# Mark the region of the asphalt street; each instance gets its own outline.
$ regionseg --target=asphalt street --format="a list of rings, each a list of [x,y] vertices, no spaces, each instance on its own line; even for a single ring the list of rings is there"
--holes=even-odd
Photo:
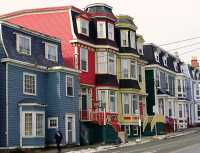
[[[198,132],[187,135],[174,138],[167,139],[158,141],[151,142],[143,144],[135,145],[126,147],[118,148],[111,150],[99,152],[102,153],[200,153],[200,130],[199,128]]]

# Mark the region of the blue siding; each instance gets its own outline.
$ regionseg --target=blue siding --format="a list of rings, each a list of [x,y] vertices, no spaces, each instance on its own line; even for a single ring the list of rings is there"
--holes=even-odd
[[[1,63],[0,64],[0,118],[1,122],[0,129],[0,147],[2,147],[6,145],[6,133],[5,135],[6,129],[6,65]],[[0,41],[0,59],[6,57],[5,51],[4,51],[1,40]]]
[[[46,74],[40,72],[27,69],[18,67],[11,65],[9,65],[8,68],[8,94],[9,92],[8,105],[9,112],[8,121],[8,128],[9,126],[8,132],[9,140],[8,138],[9,144],[9,146],[15,146],[20,144],[20,127],[19,122],[20,118],[19,113],[19,106],[17,105],[18,103],[19,102],[25,98],[33,98],[39,102],[41,102],[43,105],[45,102],[45,97],[46,85],[45,87],[46,79]],[[33,96],[25,95],[23,93],[23,72],[27,72],[36,74],[37,76],[37,96]],[[34,144],[35,143],[31,144],[34,145]]]
[[[33,142],[34,142],[34,146],[43,147],[44,145],[42,144],[45,144],[45,139],[43,138],[30,138],[32,139],[28,138],[23,138],[22,141],[24,147],[27,146],[33,146]]]
[[[59,128],[63,134],[65,141],[65,117],[66,113],[71,113],[75,114],[76,120],[76,143],[79,144],[79,127],[79,100],[78,95],[79,83],[78,76],[74,75],[74,88],[75,86],[74,93],[75,93],[74,97],[67,97],[66,94],[66,85],[65,83],[66,73],[54,72],[52,72],[48,74],[48,91],[47,98],[48,96],[47,103],[47,111],[46,113],[47,117],[58,117],[59,124]],[[56,129],[47,129],[47,138],[46,140],[48,144],[55,144],[54,136],[55,130]]]

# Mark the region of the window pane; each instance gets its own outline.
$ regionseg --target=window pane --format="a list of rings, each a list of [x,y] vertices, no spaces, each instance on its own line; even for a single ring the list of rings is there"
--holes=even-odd
[[[124,47],[128,47],[128,31],[122,30],[120,31],[121,37],[121,46]]]
[[[67,89],[67,96],[73,96],[73,78],[68,76],[67,75],[66,80],[67,84],[66,82]]]
[[[36,114],[36,136],[44,136],[44,123],[43,125],[44,121],[44,115],[42,114]]]
[[[128,77],[129,69],[128,71],[129,67],[129,60],[122,60],[122,77],[124,78],[128,78]]]
[[[131,31],[130,31],[130,36],[131,48],[136,48],[136,43],[135,36],[135,32]]]
[[[24,81],[23,79],[24,83],[24,92],[30,94],[36,94],[36,76],[27,74],[24,74]]]
[[[124,114],[129,114],[129,94],[124,94]]]
[[[28,37],[20,36],[18,36],[18,47],[19,45],[18,52],[20,52],[21,53],[30,55],[31,51],[30,40]]]
[[[98,94],[99,98],[98,96],[99,102],[99,111],[104,111],[104,109],[106,101],[106,91],[100,90],[99,89]]]
[[[87,62],[88,58],[88,50],[85,48],[81,48],[80,53],[81,51],[80,55],[81,53],[81,70],[86,71],[87,71],[88,65],[88,60]]]
[[[98,67],[97,65],[98,69],[98,73],[106,73],[107,71],[107,53],[105,52],[98,52],[97,55],[97,61]]]
[[[47,56],[46,58],[53,61],[57,61],[57,46],[49,44],[46,44],[47,49],[46,47],[47,53],[46,52]]]
[[[108,73],[115,74],[115,58],[114,60],[115,55],[112,53],[110,51],[108,55],[110,56],[108,56],[109,60],[108,65]]]
[[[110,112],[115,112],[116,111],[115,108],[115,92],[111,91],[110,92]]]
[[[136,110],[138,110],[139,103],[138,102],[138,97],[136,95],[132,95],[132,114],[136,114]]]
[[[110,23],[108,23],[108,39],[113,40],[114,40],[114,25]]]
[[[140,65],[138,65],[138,76],[139,82],[142,82],[142,66]]]
[[[24,121],[25,125],[24,127],[25,127],[24,131],[25,129],[25,136],[32,136],[32,113],[25,113],[25,123]]]
[[[136,63],[135,62],[131,62],[131,74],[130,72],[131,78],[137,79],[136,78],[136,72],[137,74],[136,69]]]
[[[81,33],[88,35],[89,33],[89,21],[82,19],[80,21],[80,28],[81,26],[80,30],[81,28]]]
[[[106,38],[106,26],[105,22],[99,21],[97,23],[97,34],[98,38]]]

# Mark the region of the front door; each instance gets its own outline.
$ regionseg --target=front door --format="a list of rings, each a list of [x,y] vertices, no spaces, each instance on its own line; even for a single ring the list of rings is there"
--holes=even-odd
[[[75,134],[76,136],[75,132],[76,132],[75,129],[76,129],[75,126],[75,115],[71,114],[67,114],[66,117],[66,122],[65,120],[66,124],[66,143],[68,144],[72,144],[76,142],[76,139]]]

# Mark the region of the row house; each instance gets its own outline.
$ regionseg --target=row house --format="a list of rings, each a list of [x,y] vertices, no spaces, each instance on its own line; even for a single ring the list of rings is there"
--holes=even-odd
[[[169,125],[168,130],[173,130],[173,126],[171,126],[177,118],[176,109],[178,105],[178,103],[176,99],[176,72],[180,72],[179,65],[178,66],[179,59],[174,56],[173,56],[158,46],[154,44],[145,44],[144,47],[144,58],[148,61],[148,65],[145,66],[146,86],[146,90],[148,94],[147,97],[147,114],[150,116],[154,116],[154,120],[152,117],[148,122],[156,121],[155,120],[160,123],[164,123],[166,119],[168,125]],[[165,130],[164,129],[164,124],[160,124],[157,127],[159,133],[159,129]],[[158,116],[156,120],[156,115],[160,115],[164,117],[163,118]],[[145,130],[149,131],[148,126],[142,128],[148,128]]]
[[[139,132],[139,119],[142,120],[146,112],[145,106],[146,102],[146,96],[145,75],[145,71],[144,66],[146,63],[143,57],[143,46],[144,40],[142,36],[137,34],[136,33],[137,28],[133,21],[132,17],[125,15],[117,16],[116,31],[117,43],[119,47],[119,51],[117,59],[117,70],[119,86],[118,99],[118,105],[119,119],[122,129],[126,132],[128,136],[132,137],[133,136],[137,136]]]
[[[62,144],[80,144],[79,133],[79,99],[78,95],[79,83],[79,71],[65,67],[61,51],[61,44],[60,39],[46,35],[12,23],[2,22],[0,24],[0,74],[1,81],[0,82],[0,114],[1,118],[0,135],[0,149],[5,148],[40,148],[49,145],[55,145],[54,135],[57,128],[59,128],[63,134],[64,138]]]

